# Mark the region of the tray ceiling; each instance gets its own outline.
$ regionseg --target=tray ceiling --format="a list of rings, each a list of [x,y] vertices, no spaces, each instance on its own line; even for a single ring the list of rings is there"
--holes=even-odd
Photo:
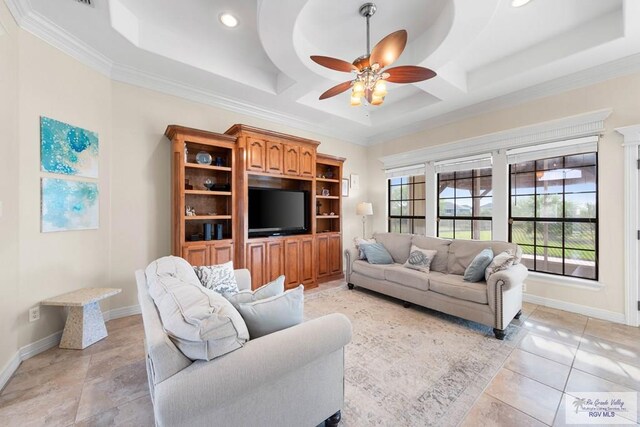
[[[116,80],[123,81],[364,144],[375,143],[479,113],[640,70],[640,28],[631,19],[640,15],[640,2],[633,0],[534,0],[520,8],[511,7],[511,0],[377,0],[378,11],[371,20],[372,44],[393,31],[404,28],[409,32],[408,45],[396,65],[420,65],[435,70],[439,76],[429,81],[406,85],[389,84],[389,92],[383,106],[350,107],[348,93],[320,102],[317,97],[327,88],[354,77],[318,66],[309,59],[309,55],[326,55],[351,61],[365,52],[365,21],[357,12],[362,1],[291,0],[285,1],[245,0],[94,0],[90,7],[73,0],[4,0],[21,26]],[[240,22],[236,28],[223,27],[217,19],[222,12],[232,12]]]

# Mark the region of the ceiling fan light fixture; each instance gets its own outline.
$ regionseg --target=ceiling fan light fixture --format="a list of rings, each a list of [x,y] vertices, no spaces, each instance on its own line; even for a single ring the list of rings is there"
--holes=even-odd
[[[372,96],[372,98],[370,104],[376,106],[381,105],[384,101],[384,97],[379,95],[376,95],[375,92]]]
[[[512,0],[512,7],[518,8],[523,6],[530,2],[532,0]]]
[[[383,97],[387,95],[387,92],[386,83],[384,80],[380,79],[375,84],[373,92],[373,95]]]
[[[359,106],[362,104],[361,99],[361,97],[352,95],[351,97],[351,101],[350,102],[351,106]]]
[[[237,18],[232,14],[228,12],[224,12],[219,15],[219,21],[225,26],[229,28],[236,28],[239,22]]]
[[[352,93],[353,96],[360,97],[364,96],[364,92],[365,88],[363,82],[358,80],[354,83]]]

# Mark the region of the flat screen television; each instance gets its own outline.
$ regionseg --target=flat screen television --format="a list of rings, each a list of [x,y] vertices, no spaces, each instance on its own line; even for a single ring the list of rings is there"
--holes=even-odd
[[[309,195],[308,191],[262,188],[250,187],[248,193],[248,231],[250,237],[297,234],[309,232]]]

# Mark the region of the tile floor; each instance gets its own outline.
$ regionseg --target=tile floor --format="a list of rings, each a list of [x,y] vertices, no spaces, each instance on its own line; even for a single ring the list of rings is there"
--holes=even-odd
[[[527,330],[503,366],[472,407],[461,425],[468,426],[525,426],[564,425],[563,395],[581,391],[640,391],[640,330],[549,308],[525,304],[523,315],[516,325]],[[108,426],[112,425],[153,426],[152,409],[147,387],[143,345],[143,330],[140,316],[132,316],[107,322],[109,337],[82,351],[51,349],[23,362],[14,376],[0,394],[0,425],[7,426]],[[326,284],[324,290],[335,285]]]
[[[633,328],[580,315],[525,303],[522,317],[514,323],[527,331],[499,371],[470,410],[462,424],[464,426],[561,426],[565,426],[564,397],[576,392],[613,391],[640,392],[640,328]]]

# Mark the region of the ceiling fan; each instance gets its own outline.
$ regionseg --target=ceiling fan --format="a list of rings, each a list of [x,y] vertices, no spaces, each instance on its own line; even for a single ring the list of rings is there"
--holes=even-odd
[[[365,3],[359,9],[359,14],[366,18],[367,35],[366,39],[367,47],[367,53],[355,59],[353,63],[330,57],[313,55],[310,59],[324,67],[339,71],[358,73],[355,79],[337,85],[324,92],[318,99],[322,100],[335,96],[352,88],[351,101],[351,106],[360,106],[363,96],[370,105],[381,105],[387,93],[386,81],[394,83],[412,83],[426,80],[436,76],[435,72],[427,68],[416,66],[399,66],[384,70],[384,68],[392,64],[402,53],[405,48],[407,40],[407,30],[396,31],[386,36],[370,50],[370,19],[378,9],[374,3]]]

